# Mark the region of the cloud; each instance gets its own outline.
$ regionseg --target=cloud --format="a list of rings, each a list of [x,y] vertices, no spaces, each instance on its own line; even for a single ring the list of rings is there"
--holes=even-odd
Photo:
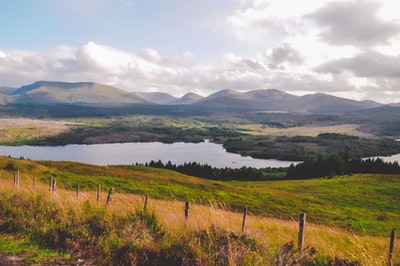
[[[253,1],[245,1],[247,5],[243,5],[236,9],[234,13],[226,16],[224,21],[218,22],[225,26],[220,30],[225,34],[234,38],[247,46],[262,47],[268,47],[275,46],[284,41],[286,37],[290,35],[293,28],[293,24],[296,24],[295,19],[286,17],[281,13],[281,4],[277,1],[271,1],[255,0]]]
[[[267,62],[268,66],[272,69],[284,68],[285,63],[286,64],[292,64],[297,65],[301,64],[305,61],[304,60],[300,54],[300,52],[292,47],[287,43],[283,43],[281,46],[271,49],[270,53],[266,57]]]
[[[340,74],[346,71],[352,72],[355,76],[362,77],[385,78],[400,78],[400,70],[398,67],[400,64],[400,56],[390,56],[371,51],[361,53],[356,56],[351,58],[347,58],[336,60],[325,63],[315,69],[319,72],[328,72],[334,74]]]
[[[141,50],[135,53],[123,51],[118,49],[93,42],[89,42],[79,47],[61,46],[40,52],[0,49],[0,84],[6,86],[21,86],[40,80],[51,80],[71,82],[90,81],[102,83],[130,91],[162,91],[178,96],[182,95],[190,91],[205,95],[211,94],[217,90],[229,88],[243,91],[274,88],[289,92],[304,93],[324,92],[342,96],[351,95],[356,99],[362,99],[366,98],[392,100],[388,95],[396,94],[399,83],[399,72],[395,66],[399,64],[399,58],[380,54],[375,52],[366,52],[351,58],[334,60],[321,64],[317,69],[307,69],[301,53],[288,44],[283,44],[255,57],[245,57],[230,53],[224,54],[212,61],[207,63],[196,61],[196,57],[190,52],[180,54],[164,55],[152,48]]]
[[[364,47],[369,47],[388,43],[392,37],[399,36],[400,30],[400,24],[395,20],[387,21],[379,16],[380,3],[372,1],[360,0],[356,1],[342,1],[330,2],[316,11],[305,16],[306,19],[313,20],[316,24],[325,29],[320,34],[320,38],[327,43],[334,45],[350,45]]]
[[[158,51],[154,49],[150,48],[146,48],[144,49],[137,54],[146,60],[147,60],[151,62],[158,63],[162,63],[164,60]]]

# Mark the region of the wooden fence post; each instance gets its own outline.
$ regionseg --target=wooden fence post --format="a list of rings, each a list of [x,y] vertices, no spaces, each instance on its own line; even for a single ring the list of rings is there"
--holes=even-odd
[[[18,171],[14,173],[14,187],[17,188],[18,188],[19,184],[19,170],[16,170]]]
[[[99,182],[97,189],[97,203],[99,203],[101,198],[101,185]]]
[[[54,177],[52,187],[52,194],[54,195],[56,191],[57,183],[57,181]]]
[[[306,219],[306,213],[301,213],[300,216],[299,224],[298,241],[298,248],[301,252],[303,250],[304,242],[305,227]]]
[[[242,229],[242,233],[243,233],[245,228],[246,218],[248,210],[247,206],[246,208],[244,208],[243,214]]]
[[[110,188],[107,198],[106,205],[107,207],[111,201],[112,195],[114,188]]]
[[[53,176],[51,176],[49,186],[49,192],[52,193],[53,180]]]
[[[188,219],[189,215],[190,202],[186,201],[188,202],[185,202],[185,218]]]
[[[388,266],[392,266],[392,257],[393,253],[394,245],[396,234],[396,229],[394,228],[392,228],[391,233],[390,244],[388,258]]]
[[[146,194],[144,204],[144,211],[148,210],[147,209],[148,198],[148,194]]]
[[[79,199],[79,183],[77,183],[76,190],[76,199]]]

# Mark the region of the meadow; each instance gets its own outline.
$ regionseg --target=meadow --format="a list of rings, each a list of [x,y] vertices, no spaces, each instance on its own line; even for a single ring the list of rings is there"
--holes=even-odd
[[[141,264],[168,261],[175,265],[269,265],[288,265],[289,260],[298,260],[304,265],[329,265],[334,262],[338,265],[358,265],[351,262],[361,265],[384,265],[387,261],[390,230],[397,225],[400,217],[399,199],[400,191],[400,175],[357,175],[296,181],[224,182],[196,178],[165,170],[140,166],[97,166],[68,162],[32,161],[0,157],[1,178],[0,223],[1,235],[0,254],[18,254],[29,264],[54,263],[58,261],[73,263],[80,259],[89,264],[100,258],[110,264],[126,264],[129,260]],[[298,216],[302,212],[307,213],[305,243],[308,248],[302,253],[297,251]],[[57,192],[53,195],[49,194],[48,183],[51,178],[57,179]],[[114,190],[111,203],[105,208],[106,193],[112,186]],[[244,232],[241,231],[244,206],[249,208]],[[16,171],[20,172],[21,181],[16,189],[13,183],[13,176]],[[398,263],[400,259],[400,247],[395,245],[393,261]],[[96,189],[101,182],[103,190],[100,203],[96,199]],[[184,215],[184,201],[191,202],[188,219]],[[149,196],[146,212],[144,208],[145,194]],[[79,182],[79,194],[77,198],[76,187]]]

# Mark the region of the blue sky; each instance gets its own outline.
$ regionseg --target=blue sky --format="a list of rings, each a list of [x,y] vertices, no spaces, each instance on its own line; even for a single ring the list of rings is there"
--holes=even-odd
[[[127,51],[133,52],[150,47],[167,54],[181,53],[189,50],[207,56],[218,51],[223,52],[228,42],[221,43],[222,39],[215,33],[206,28],[207,19],[214,15],[218,17],[218,10],[225,11],[231,1],[221,0],[222,1],[196,0],[192,2],[171,0],[151,1],[96,0],[68,1],[53,0],[18,0],[16,1],[7,1],[1,4],[1,31],[3,35],[1,48],[33,50],[38,51],[55,47],[61,45],[79,46],[92,41]]]
[[[206,95],[221,89],[232,89],[243,91],[274,88],[299,95],[321,92],[358,100],[370,99],[382,102],[400,102],[400,17],[396,0],[334,0],[330,1],[314,0],[294,1],[286,0],[110,0],[15,0],[0,2],[0,86],[18,87],[40,80],[53,80],[70,82],[91,81],[107,84],[129,91],[164,91],[180,97],[190,91]]]

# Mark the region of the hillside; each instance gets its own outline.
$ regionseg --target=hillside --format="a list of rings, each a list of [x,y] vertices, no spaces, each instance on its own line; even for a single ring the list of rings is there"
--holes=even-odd
[[[33,103],[42,104],[57,103],[80,104],[102,104],[106,103],[111,104],[134,103],[147,103],[147,101],[140,97],[110,86],[89,82],[70,83],[60,82],[39,81],[34,83],[20,88],[12,92],[6,99],[8,103]]]
[[[124,264],[133,260],[139,265],[148,265],[149,261],[170,261],[171,265],[181,265],[183,260],[203,261],[202,265],[228,265],[233,262],[246,265],[287,265],[275,263],[278,257],[301,258],[303,262],[317,260],[319,265],[350,265],[337,263],[357,261],[363,265],[384,265],[387,258],[388,234],[400,217],[400,210],[397,206],[400,184],[400,176],[358,175],[299,181],[259,182],[223,182],[203,180],[169,171],[144,167],[124,166],[107,166],[103,167],[69,162],[37,162],[0,157],[1,180],[0,195],[0,207],[9,214],[0,213],[0,229],[4,234],[0,238],[1,242],[24,251],[13,234],[26,235],[30,252],[20,254],[21,258],[35,256],[36,263],[42,259],[36,255],[44,247],[70,255],[65,257],[46,251],[51,260],[73,263],[82,258],[89,265],[98,260]],[[298,254],[295,247],[290,248],[290,241],[296,241],[298,225],[296,221],[300,212],[307,212],[306,243],[317,251],[316,255]],[[114,187],[112,199],[106,209],[102,203],[96,203],[96,191],[98,183],[102,184],[101,202],[106,202],[108,189]],[[57,179],[57,189],[54,196],[49,195],[48,184],[50,178]],[[249,207],[245,228],[245,232],[241,233],[243,206]],[[14,173],[18,168],[21,178],[16,192],[12,184]],[[187,220],[184,215],[183,201],[191,201]],[[395,245],[394,262],[400,261],[400,247]],[[144,194],[149,195],[147,207],[150,212],[143,212]],[[79,197],[75,196],[77,183],[79,183]],[[229,248],[230,253],[218,253]],[[0,255],[5,247],[0,244]],[[36,245],[39,237],[41,248]],[[239,210],[238,214],[228,210]],[[373,237],[369,235],[378,235],[382,237]],[[285,220],[275,219],[281,217]]]
[[[157,92],[148,92],[150,93],[142,92],[134,92],[133,94],[146,100],[149,102],[157,104],[170,104],[178,100],[179,99],[167,93]]]
[[[300,113],[311,113],[320,114],[361,110],[374,108],[382,105],[378,103],[370,101],[361,102],[337,97],[321,93],[302,96],[296,96],[277,90],[259,90],[242,93],[231,90],[223,90],[213,94],[195,103],[196,105],[203,106],[210,108],[215,108],[219,110],[226,109],[231,111],[234,110],[251,110],[261,112],[277,112]]]
[[[202,99],[203,97],[197,94],[193,93],[188,93],[183,96],[175,101],[174,103],[177,104],[192,104]]]
[[[364,110],[382,106],[383,105],[372,101],[356,101],[320,93],[302,96],[296,96],[275,89],[257,90],[246,92],[240,92],[227,89],[216,92],[206,97],[201,96],[193,93],[188,93],[180,98],[175,97],[167,93],[157,92],[146,93],[144,92],[136,92],[132,93],[109,86],[90,82],[68,83],[62,82],[39,81],[32,84],[21,87],[11,92],[8,88],[3,94],[3,102],[0,98],[0,104],[52,104],[56,103],[61,104],[90,104],[91,106],[98,107],[107,104],[112,106],[144,104],[161,105],[168,105],[171,109],[184,108],[179,112],[184,111],[188,112],[202,110],[206,110],[209,112],[235,112],[233,113],[252,112],[310,114],[322,114],[339,113]]]
[[[310,222],[339,227],[355,232],[376,235],[386,235],[388,228],[395,226],[400,216],[400,208],[396,202],[400,193],[400,176],[392,175],[364,175],[340,176],[329,179],[316,179],[299,181],[225,182],[202,179],[188,176],[171,171],[139,166],[97,166],[71,162],[33,161],[15,160],[0,156],[0,168],[3,172],[3,177],[12,175],[13,171],[8,169],[18,169],[23,173],[30,171],[30,175],[35,174],[41,182],[47,183],[51,176],[58,179],[59,187],[74,191],[77,181],[83,190],[95,190],[99,182],[115,187],[120,192],[143,195],[147,194],[157,199],[202,202],[212,202],[216,204],[223,203],[229,210],[240,210],[246,206],[250,208],[252,213],[269,217],[291,220],[303,211],[308,213]]]

